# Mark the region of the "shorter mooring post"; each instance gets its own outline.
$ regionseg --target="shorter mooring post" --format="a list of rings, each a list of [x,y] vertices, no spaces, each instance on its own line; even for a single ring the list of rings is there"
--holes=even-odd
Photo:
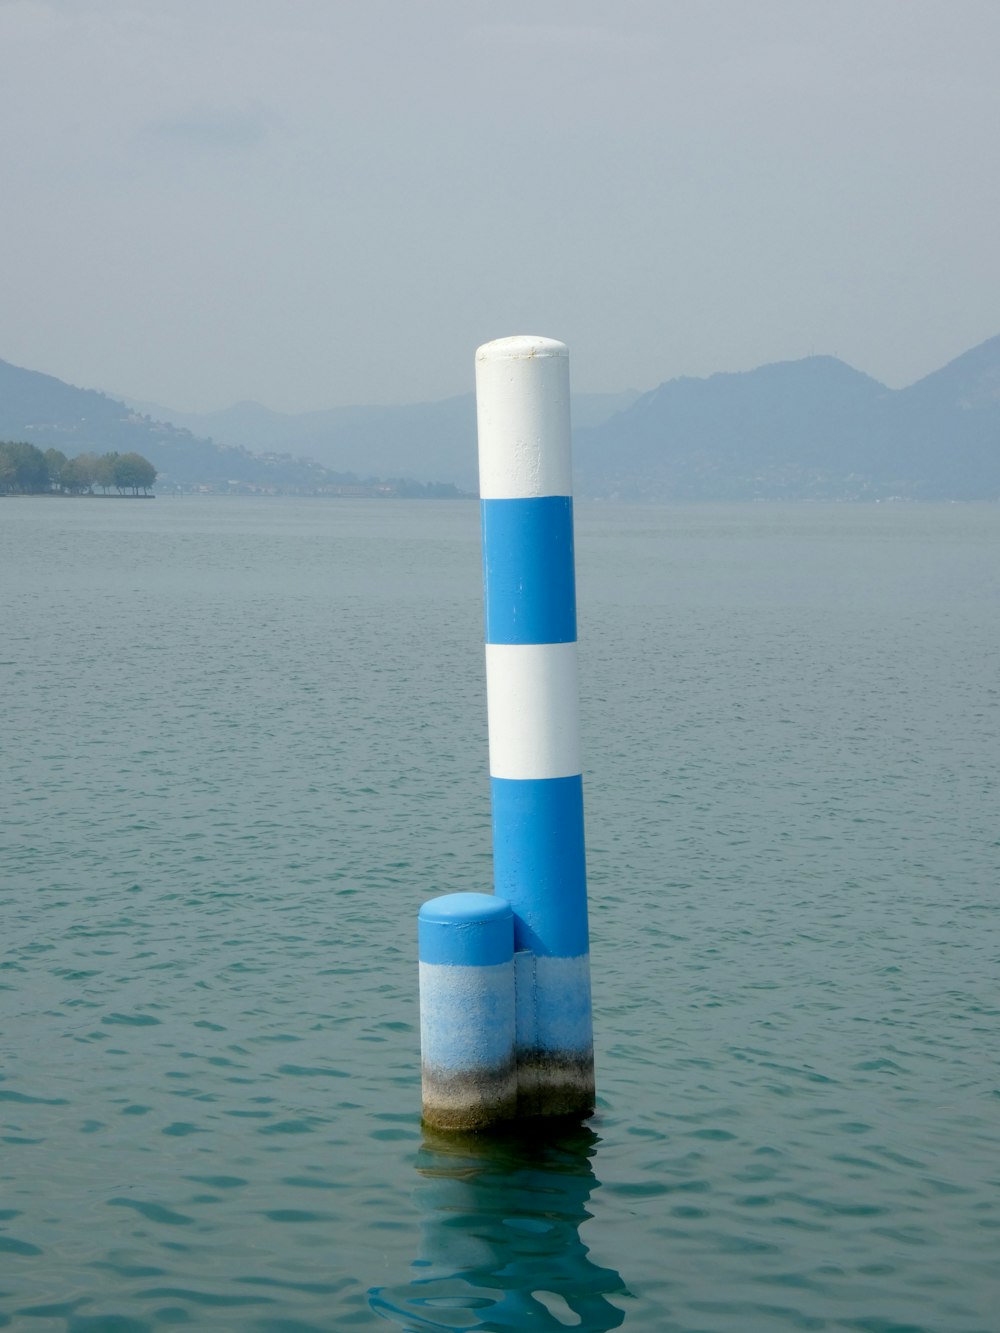
[[[478,1130],[514,1117],[517,1109],[517,1077],[515,1059],[515,1016],[512,909],[508,903],[492,895],[470,892],[444,895],[423,903],[418,917],[423,1120],[436,1129]]]
[[[477,349],[476,371],[486,635],[486,654],[495,894],[512,904],[514,921],[519,1116],[585,1116],[593,1112],[595,1099],[582,784],[578,716],[577,647],[568,350],[563,343],[541,337],[521,336],[496,340]]]

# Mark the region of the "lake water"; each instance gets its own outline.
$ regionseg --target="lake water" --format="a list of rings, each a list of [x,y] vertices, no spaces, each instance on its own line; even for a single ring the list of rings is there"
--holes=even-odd
[[[154,502],[0,500],[0,678],[3,696],[0,993],[0,1326],[40,1333],[134,1333],[179,1327],[275,1333],[361,1329],[563,1329],[735,1333],[849,1329],[872,1333],[996,1333],[1000,1313],[1000,506],[578,507],[577,550],[599,1113],[587,1127],[534,1139],[443,1140],[420,1132],[414,917],[426,895],[491,884],[477,506],[467,503],[161,498]]]

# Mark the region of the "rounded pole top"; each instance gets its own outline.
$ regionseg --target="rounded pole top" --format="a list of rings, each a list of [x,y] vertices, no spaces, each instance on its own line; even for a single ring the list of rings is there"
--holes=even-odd
[[[566,344],[556,340],[536,335],[515,335],[491,341],[479,347],[476,353],[476,361],[527,359],[538,357],[568,357],[568,349]]]
[[[487,922],[506,919],[512,916],[512,908],[507,901],[495,895],[477,892],[452,892],[425,901],[420,907],[418,915],[420,920],[441,925],[459,925],[472,922]]]
[[[510,963],[513,957],[514,924],[512,906],[505,900],[494,895],[474,892],[461,892],[443,895],[424,902],[418,912],[418,935],[420,963],[479,967]]]
[[[489,342],[477,349],[475,365],[479,455],[480,495],[483,500],[535,498],[572,495],[570,418],[569,355],[565,343],[535,335],[518,335]]]

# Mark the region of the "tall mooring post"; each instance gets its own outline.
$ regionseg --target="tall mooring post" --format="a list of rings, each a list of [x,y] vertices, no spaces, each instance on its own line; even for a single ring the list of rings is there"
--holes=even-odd
[[[514,914],[518,1115],[587,1115],[594,1109],[594,1077],[582,785],[578,714],[577,647],[568,352],[564,343],[523,335],[491,342],[476,351],[476,379],[486,635],[486,655],[495,893],[510,903]]]
[[[476,368],[486,636],[486,663],[495,894],[450,894],[425,903],[420,912],[421,1029],[424,1120],[439,1129],[480,1129],[513,1118],[590,1115],[595,1101],[582,788],[578,719],[577,646],[570,435],[568,353],[564,343],[521,335],[492,342],[477,349]]]

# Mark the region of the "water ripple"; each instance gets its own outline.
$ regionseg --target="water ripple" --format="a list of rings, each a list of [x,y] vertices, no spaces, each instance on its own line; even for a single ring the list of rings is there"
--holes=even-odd
[[[406,1327],[632,1328],[637,1333],[779,1333],[783,1329],[985,1333],[996,1328],[1000,1063],[997,1044],[999,705],[995,676],[1000,523],[994,510],[630,510],[581,508],[578,555],[599,1111],[587,1141],[449,1149],[420,1137],[414,915],[427,895],[491,883],[476,507],[194,501],[150,505],[136,527],[127,506],[12,506],[0,532],[6,686],[21,701],[3,727],[4,938],[0,972],[5,1077],[0,1078],[0,1325],[56,1333],[142,1333],[178,1324],[227,1333]]]

